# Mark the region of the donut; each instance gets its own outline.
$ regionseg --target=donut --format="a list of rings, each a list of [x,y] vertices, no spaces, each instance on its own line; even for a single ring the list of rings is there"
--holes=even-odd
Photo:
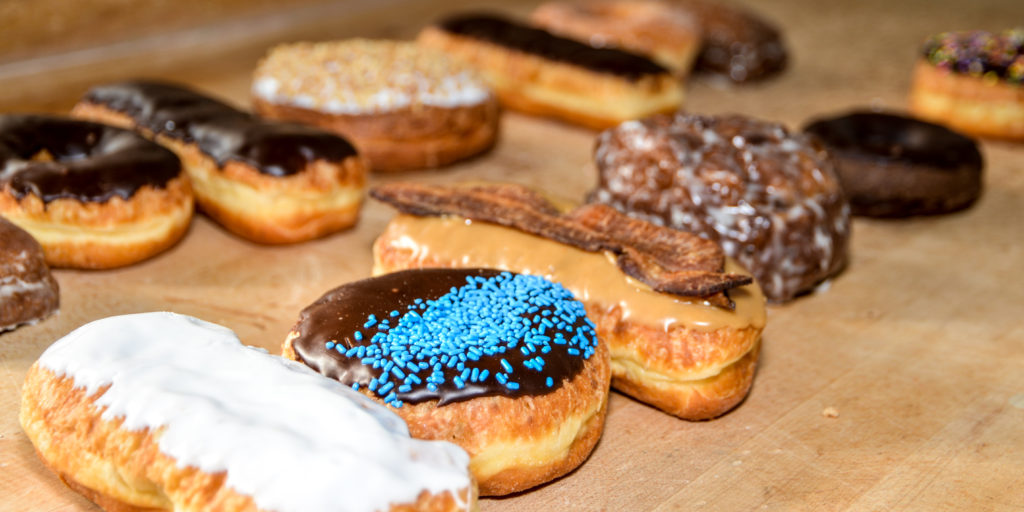
[[[494,89],[503,106],[530,114],[550,117],[596,129],[612,126],[625,120],[679,108],[683,99],[683,91],[680,83],[667,69],[644,57],[612,48],[597,48],[501,17],[487,14],[462,14],[453,16],[423,30],[419,35],[418,42],[464,60],[479,71]]]
[[[914,71],[909,100],[910,111],[917,117],[949,126],[954,130],[973,135],[1022,141],[1024,137],[1024,27],[996,33],[981,31],[949,32],[930,37],[925,43]]]
[[[0,268],[0,333],[25,324],[33,324],[46,318],[58,310],[59,304],[59,289],[58,284],[49,271],[42,248],[39,243],[26,232],[0,216]]]
[[[108,511],[190,510],[303,512],[328,511],[447,511],[475,509],[475,491],[465,452],[451,443],[412,439],[401,419],[373,401],[296,363],[241,344],[231,330],[195,318],[169,313],[145,313],[105,318],[84,325],[51,345],[29,369],[22,392],[19,422],[45,465],[70,487]]]
[[[443,166],[482,153],[493,146],[498,132],[499,106],[493,92],[472,69],[440,52],[407,42],[354,39],[340,42],[287,44],[273,48],[260,63],[255,73],[252,89],[253,104],[256,112],[270,118],[307,123],[342,135],[355,143],[374,171],[398,171]]]
[[[651,0],[599,0],[586,3],[550,2],[542,4],[531,13],[530,20],[533,24],[560,36],[575,39],[595,47],[611,47],[646,56],[679,76],[686,76],[690,71],[700,48],[701,34],[696,18],[689,13],[663,2]]]
[[[695,72],[737,83],[760,80],[770,77],[784,70],[787,63],[787,51],[778,28],[755,13],[743,8],[714,0],[671,0],[669,4],[688,13],[696,18],[703,34],[701,48],[696,61]]]
[[[47,263],[52,266],[91,269],[103,269],[124,266],[150,258],[175,244],[187,230],[193,212],[193,198],[188,178],[173,153],[127,130],[101,124],[54,116],[0,114],[0,215],[27,231],[42,245]]]
[[[641,219],[703,236],[720,244],[726,253],[752,272],[769,300],[776,302],[788,301],[840,272],[846,263],[851,213],[828,153],[819,141],[805,134],[789,132],[781,125],[734,115],[715,117],[678,113],[628,122],[598,135],[594,152],[599,184],[589,195],[589,201],[607,204]]]
[[[305,310],[284,344],[282,353],[387,405],[408,423],[412,437],[452,441],[469,452],[471,469],[482,495],[503,495],[534,487],[571,471],[587,458],[603,431],[610,377],[607,347],[600,345],[583,307],[565,288],[539,277],[480,269],[418,269],[397,272],[347,284],[330,291]]]
[[[457,186],[392,183],[373,188],[371,196],[397,207],[402,214],[394,218],[374,243],[374,275],[403,269],[438,267],[460,268],[485,267],[540,276],[564,286],[582,301],[601,342],[609,347],[613,388],[670,414],[689,420],[710,419],[724,414],[742,401],[751,387],[758,358],[760,334],[765,324],[765,301],[758,286],[732,261],[727,261],[717,245],[696,236],[628,217],[605,205],[586,205],[564,213],[528,188],[510,184]]]
[[[975,202],[981,192],[982,156],[973,140],[939,125],[895,114],[862,111],[814,121],[804,128],[805,132],[818,137],[825,145],[835,160],[837,174],[854,215],[874,217],[900,217],[948,213],[966,208]]]
[[[170,149],[179,156],[191,180],[199,208],[231,232],[257,243],[280,244],[310,240],[350,227],[356,222],[365,186],[365,166],[354,147],[341,137],[304,125],[263,120],[181,86],[160,82],[130,81],[93,87],[72,111],[73,115],[135,130]]]

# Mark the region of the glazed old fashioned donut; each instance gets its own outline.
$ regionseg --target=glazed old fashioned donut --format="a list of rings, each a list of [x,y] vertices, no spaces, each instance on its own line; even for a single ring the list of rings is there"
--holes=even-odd
[[[449,17],[421,32],[418,40],[420,44],[439,49],[468,63],[479,71],[493,88],[504,106],[527,113],[551,117],[592,128],[604,128],[625,120],[678,108],[683,101],[683,91],[680,83],[667,69],[642,56],[610,48],[596,48],[502,17],[486,14],[463,14]]]
[[[26,232],[0,216],[0,288],[0,333],[17,327],[21,325],[34,323],[44,319],[56,311],[59,306],[59,287],[46,265],[44,253],[39,243]]]
[[[174,154],[128,130],[91,122],[51,116],[13,114],[0,116],[0,215],[28,231],[42,246],[50,266],[98,269],[117,267],[139,262],[165,250],[179,240],[188,228],[193,209],[193,197],[188,179]]]
[[[720,244],[725,251],[753,273],[769,300],[780,302],[791,299],[840,272],[846,261],[850,228],[849,209],[827,150],[814,137],[789,132],[782,125],[736,116],[712,117],[678,113],[628,122],[602,133],[597,139],[594,152],[599,184],[590,195],[590,201],[608,204],[639,218],[703,236]]]
[[[169,313],[146,313],[101,319],[85,325],[51,345],[30,368],[21,394],[20,423],[43,463],[67,485],[108,511],[207,510],[259,512],[363,511],[473,511],[476,495],[465,452],[451,443],[411,439],[401,419],[365,397],[294,362],[242,345],[231,330],[193,318]]]
[[[355,39],[346,41],[319,43],[293,43],[273,48],[261,62],[255,73],[252,89],[254,110],[267,117],[306,123],[341,134],[355,143],[374,171],[398,171],[447,165],[480,153],[493,146],[498,132],[499,109],[497,100],[490,88],[467,66],[435,50],[418,46],[411,42]]]
[[[837,173],[854,215],[878,217],[900,217],[946,213],[963,209],[974,203],[981,193],[983,160],[975,142],[969,138],[938,125],[899,115],[874,112],[854,112],[841,116],[816,120],[803,129],[823,141],[835,159]]]
[[[610,374],[607,347],[600,345],[582,305],[564,288],[541,278],[485,269],[421,269],[387,274],[337,287],[306,308],[284,344],[284,355],[299,361],[392,407],[408,424],[413,438],[448,440],[468,450],[471,469],[482,495],[503,495],[534,487],[571,471],[587,458],[602,433],[607,403]]]
[[[981,31],[951,32],[936,35],[925,42],[918,62],[915,68],[909,102],[911,112],[918,117],[949,126],[955,130],[977,136],[1024,140],[1024,27],[997,33]]]
[[[447,267],[456,268],[487,267],[541,276],[561,284],[581,299],[601,341],[610,351],[613,388],[680,418],[696,420],[715,418],[737,405],[750,390],[758,357],[760,335],[765,323],[765,302],[759,288],[733,261],[727,261],[717,245],[696,236],[628,217],[605,205],[586,205],[564,213],[536,193],[518,184],[451,186],[394,183],[374,188],[371,195],[398,208],[403,214],[393,219],[374,244],[374,274],[413,268]]]
[[[788,57],[779,29],[754,12],[717,0],[669,0],[672,6],[683,10],[696,18],[703,34],[701,50],[695,65],[695,71],[739,83],[767,78],[784,70]]]
[[[167,147],[180,157],[192,183],[199,208],[227,229],[252,241],[271,244],[299,242],[319,237],[352,226],[357,220],[365,183],[365,166],[352,145],[339,136],[303,125],[263,120],[184,87],[167,83],[131,81],[94,87],[74,108],[73,115],[133,129]]]

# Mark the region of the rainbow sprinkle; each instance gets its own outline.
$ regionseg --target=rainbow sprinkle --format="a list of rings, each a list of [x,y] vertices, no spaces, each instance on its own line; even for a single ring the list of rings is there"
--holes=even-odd
[[[983,31],[947,32],[931,37],[925,42],[922,52],[925,57],[932,65],[958,73],[995,80],[1005,80],[1011,84],[1024,84],[1024,28],[1018,28],[995,34]]]

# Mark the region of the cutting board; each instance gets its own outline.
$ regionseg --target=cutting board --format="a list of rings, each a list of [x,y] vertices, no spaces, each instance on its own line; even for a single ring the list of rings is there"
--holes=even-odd
[[[850,267],[820,291],[782,306],[770,306],[760,365],[749,397],[733,411],[713,421],[687,423],[613,392],[603,438],[585,465],[555,482],[508,498],[480,500],[483,512],[553,510],[1024,510],[1024,269],[1024,145],[986,141],[981,144],[986,162],[984,195],[970,210],[946,216],[900,220],[854,220]],[[0,335],[0,510],[95,510],[92,504],[66,488],[39,461],[17,423],[20,386],[28,367],[50,343],[86,322],[110,315],[166,309],[230,326],[247,343],[276,352],[301,309],[331,287],[370,275],[372,242],[393,215],[391,208],[369,201],[356,228],[314,242],[282,247],[259,246],[237,238],[199,215],[180,244],[147,262],[113,271],[55,271],[62,293],[61,313],[39,324]],[[689,83],[687,109],[704,113],[738,112],[799,127],[813,117],[864,105],[902,110],[918,43],[927,35],[944,30],[972,28],[999,29],[1024,19],[1021,2],[975,2],[969,7],[950,0],[905,2],[846,0],[832,3],[773,0],[755,7],[783,27],[792,58],[786,73],[764,83],[736,86],[700,79]],[[448,3],[428,0],[399,10],[395,3],[298,25],[265,38],[183,55],[120,55],[106,63],[19,75],[0,72],[0,88],[12,94],[0,102],[2,110],[64,110],[92,82],[138,75],[176,79],[245,105],[250,71],[271,40],[364,36],[413,36],[423,22],[451,9]],[[504,116],[500,141],[491,153],[450,168],[371,179],[371,185],[399,178],[441,183],[481,179],[523,183],[578,201],[596,183],[590,153],[595,132],[510,113]],[[524,2],[500,7],[514,13],[527,13],[532,4]]]

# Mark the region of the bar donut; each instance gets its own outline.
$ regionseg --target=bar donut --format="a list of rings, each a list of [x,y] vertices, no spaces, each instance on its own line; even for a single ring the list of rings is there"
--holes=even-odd
[[[503,495],[533,487],[572,471],[588,457],[603,431],[610,376],[607,346],[598,343],[594,328],[583,307],[566,288],[539,277],[479,268],[475,269],[421,269],[401,271],[343,285],[331,291],[306,308],[284,344],[282,353],[387,405],[408,423],[413,438],[448,440],[468,450],[471,468],[482,495]]]
[[[81,327],[50,346],[29,370],[23,389],[19,422],[44,463],[67,485],[109,511],[142,510],[193,510],[303,512],[332,511],[447,511],[475,509],[475,489],[465,452],[450,443],[411,439],[401,419],[365,397],[298,364],[243,345],[229,329],[193,318],[169,313],[148,313],[100,319]]]
[[[41,246],[31,235],[0,216],[0,268],[0,333],[13,329],[21,325],[35,323],[47,317],[59,308],[59,287],[45,263],[45,257]]]
[[[255,242],[271,244],[293,243],[320,237],[351,226],[356,222],[365,185],[365,166],[354,147],[339,136],[303,125],[263,120],[181,86],[158,82],[130,81],[94,87],[74,108],[72,115],[133,129],[167,147],[180,157],[191,180],[199,207],[228,230]]]
[[[715,418],[738,404],[750,389],[758,356],[760,335],[765,323],[765,302],[759,288],[733,261],[726,261],[719,246],[696,236],[632,219],[604,205],[585,205],[565,214],[530,189],[516,185],[439,186],[394,183],[375,188],[370,195],[399,209],[404,214],[394,218],[374,244],[375,274],[410,268],[483,266],[541,276],[563,285],[582,301],[602,343],[608,345],[611,358],[612,387],[680,418],[695,420]]]
[[[129,130],[92,122],[54,116],[9,114],[0,116],[0,215],[29,232],[43,247],[47,262],[50,266],[95,269],[119,267],[147,259],[169,248],[185,234],[192,216],[193,198],[189,181],[173,153]]]

